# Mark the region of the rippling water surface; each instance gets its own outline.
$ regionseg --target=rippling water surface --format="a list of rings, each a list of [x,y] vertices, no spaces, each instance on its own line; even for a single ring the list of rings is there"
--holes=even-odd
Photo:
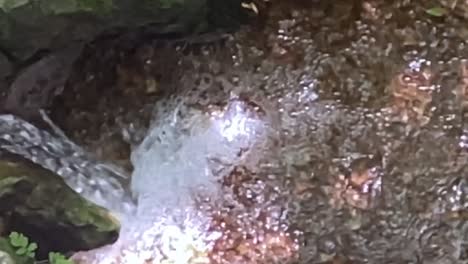
[[[465,115],[468,73],[466,61],[468,57],[465,1],[401,1],[273,1],[264,25],[242,29],[221,45],[208,46],[168,62],[168,70],[177,65],[171,85],[157,103],[148,102],[149,127],[136,130],[142,115],[122,115],[127,122],[116,127],[132,145],[131,161],[134,167],[130,187],[138,203],[138,210],[124,225],[121,238],[117,244],[97,251],[99,258],[90,253],[82,253],[82,258],[94,258],[97,263],[104,263],[103,259],[133,263],[273,263],[434,263],[468,263],[468,203],[467,132]],[[429,15],[426,10],[440,4],[449,8],[449,14],[442,18]],[[156,52],[143,55],[143,61],[157,66],[162,55]]]

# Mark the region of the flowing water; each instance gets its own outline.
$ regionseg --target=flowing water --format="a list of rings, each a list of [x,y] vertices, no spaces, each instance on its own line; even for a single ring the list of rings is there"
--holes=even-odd
[[[149,128],[137,133],[146,135],[143,140],[134,140],[131,159],[134,169],[130,179],[123,176],[115,166],[104,165],[63,137],[55,137],[12,116],[1,116],[1,148],[20,154],[56,172],[85,197],[120,214],[123,225],[119,241],[110,246],[76,255],[89,263],[231,263],[392,263],[468,263],[468,178],[467,131],[464,113],[468,83],[468,52],[465,14],[467,4],[463,1],[403,1],[294,1],[273,3],[265,25],[243,29],[223,44],[222,49],[206,49],[199,53],[182,56],[178,64],[182,70],[172,89],[159,100],[150,104],[151,120]],[[442,3],[453,11],[443,18],[430,16],[426,10]]]
[[[81,148],[65,137],[61,137],[61,135],[53,135],[46,131],[42,130],[27,122],[19,118],[12,115],[0,115],[0,148],[7,151],[20,155],[43,167],[52,171],[63,177],[66,183],[78,193],[99,205],[104,206],[120,216],[131,214],[135,209],[134,201],[131,194],[127,189],[129,178],[118,167],[97,161],[91,154],[87,153]]]

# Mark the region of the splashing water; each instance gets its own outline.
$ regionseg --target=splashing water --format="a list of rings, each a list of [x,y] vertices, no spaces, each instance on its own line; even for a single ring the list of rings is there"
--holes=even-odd
[[[102,163],[97,160],[90,154],[66,138],[60,137],[56,137],[46,131],[38,129],[33,125],[19,118],[12,115],[0,115],[0,148],[21,156],[37,164],[62,176],[66,183],[79,194],[91,201],[110,210],[120,218],[126,215],[130,215],[135,209],[135,204],[127,188],[128,177],[118,168],[112,165]]]
[[[150,132],[139,148],[134,153],[132,158],[136,169],[133,174],[132,183],[133,191],[139,199],[139,213],[144,214],[157,208],[188,206],[193,199],[193,193],[199,191],[193,188],[203,188],[205,195],[216,196],[218,189],[217,185],[222,176],[213,171],[213,165],[228,168],[238,163],[242,157],[241,151],[250,149],[255,140],[261,138],[261,121],[252,117],[243,102],[235,100],[230,102],[224,111],[214,111],[210,113],[203,113],[198,110],[193,110],[192,117],[188,123],[170,115],[170,120],[162,119]],[[188,110],[179,108],[175,112],[182,111]]]
[[[234,167],[240,164],[255,163],[255,156],[250,153],[264,144],[268,125],[260,109],[239,98],[232,98],[224,107],[205,111],[185,105],[178,104],[174,110],[158,118],[139,147],[134,151],[132,159],[135,169],[132,177],[132,190],[138,200],[138,211],[134,218],[124,225],[117,245],[99,250],[91,258],[86,254],[79,258],[85,263],[112,263],[117,259],[122,263],[212,263],[212,256],[215,245],[223,236],[223,231],[213,228],[213,213],[203,208],[214,208],[222,202],[224,195],[221,182]],[[270,244],[279,244],[277,239],[270,237],[266,243],[261,237],[258,244],[264,249]],[[203,197],[201,202],[197,197]]]
[[[213,263],[214,248],[228,238],[226,220],[255,222],[255,217],[249,220],[246,211],[239,210],[239,216],[229,212],[229,216],[222,216],[223,207],[234,198],[228,198],[223,183],[237,166],[254,167],[260,159],[259,153],[266,148],[270,124],[267,115],[260,106],[236,96],[232,96],[221,106],[202,108],[175,100],[170,109],[156,105],[156,110],[163,109],[156,117],[144,140],[132,153],[132,162],[135,168],[131,182],[116,168],[99,162],[64,136],[56,137],[35,127],[31,124],[12,115],[0,116],[0,148],[20,155],[62,176],[67,184],[86,198],[116,213],[120,218],[122,225],[119,239],[115,244],[92,251],[77,253],[74,258],[80,263]],[[267,216],[260,228],[267,231],[256,234],[258,242],[248,242],[257,244],[257,254],[268,255],[267,248],[272,245],[281,244],[294,248],[284,232],[275,227],[275,217]],[[240,222],[236,232],[253,233],[245,228],[257,227],[243,227]],[[263,192],[264,186],[257,183],[255,188]],[[284,218],[284,214],[272,213],[280,218]],[[268,228],[275,229],[273,233],[268,234]],[[260,209],[255,209],[253,214],[259,214]],[[216,216],[224,221],[215,222]],[[132,197],[136,197],[137,205],[133,202]]]

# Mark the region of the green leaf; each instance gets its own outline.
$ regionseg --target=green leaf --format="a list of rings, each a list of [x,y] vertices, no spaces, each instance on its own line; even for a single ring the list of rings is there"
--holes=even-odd
[[[29,243],[29,239],[25,236],[21,234],[20,233],[18,240],[18,241],[20,245],[20,246],[25,248],[27,247]]]
[[[34,252],[38,247],[36,243],[33,243],[29,244],[29,245],[27,249],[29,250],[27,251]]]
[[[427,8],[426,13],[432,16],[439,17],[445,16],[448,12],[448,10],[442,7],[434,7],[429,9],[428,10]]]
[[[54,263],[54,262],[56,258],[56,253],[52,252],[49,252],[48,256],[49,260],[50,263]]]
[[[28,252],[27,256],[30,258],[34,259],[35,257],[35,252]]]
[[[11,245],[15,247],[26,247],[28,244],[28,238],[21,234],[16,232],[12,232],[9,236],[10,242]]]
[[[49,260],[50,264],[73,264],[73,261],[69,259],[68,259],[63,255],[59,253],[51,252],[49,254]]]
[[[9,241],[11,245],[15,247],[19,247],[20,246],[18,240],[19,234],[17,232],[13,232],[11,233],[10,233],[9,237]]]
[[[9,236],[10,240],[17,239],[15,238],[19,237],[19,233],[15,232],[11,232]]]
[[[16,250],[16,254],[19,256],[21,256],[25,255],[26,251],[27,252],[26,248],[22,247],[23,248],[20,248]]]

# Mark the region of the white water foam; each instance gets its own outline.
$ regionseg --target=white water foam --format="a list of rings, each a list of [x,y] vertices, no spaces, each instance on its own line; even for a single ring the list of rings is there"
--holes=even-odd
[[[164,116],[159,116],[142,143],[132,154],[132,161],[135,168],[132,178],[132,191],[138,202],[137,213],[128,218],[123,224],[119,240],[115,245],[98,250],[92,258],[80,256],[84,263],[129,263],[133,264],[146,263],[175,263],[179,264],[196,263],[208,263],[207,254],[221,234],[209,230],[211,219],[199,209],[195,198],[200,195],[213,201],[222,196],[220,182],[224,173],[245,158],[245,152],[251,149],[265,137],[266,127],[265,122],[248,103],[234,97],[222,110],[204,112],[199,110],[176,107]]]

